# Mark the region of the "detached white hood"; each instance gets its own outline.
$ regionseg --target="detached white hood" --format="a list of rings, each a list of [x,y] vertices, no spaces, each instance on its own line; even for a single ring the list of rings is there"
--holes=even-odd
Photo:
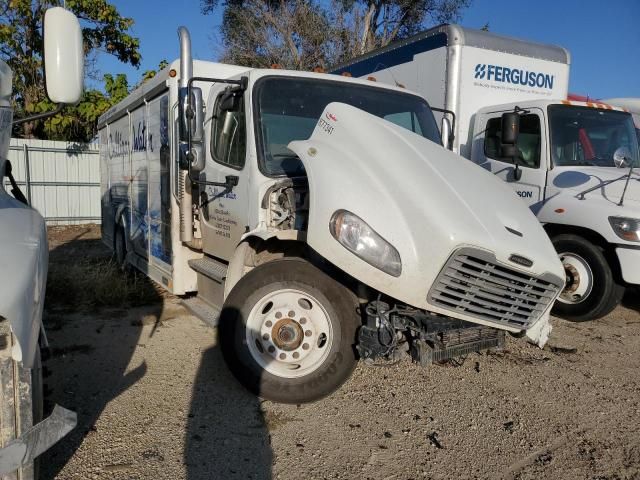
[[[40,330],[46,282],[48,254],[46,231],[44,219],[35,210],[24,205],[13,198],[0,185],[0,315],[9,321],[18,344],[11,353],[16,361],[23,361],[26,367],[32,366]]]
[[[499,264],[534,277],[546,276],[563,284],[564,270],[549,239],[536,218],[508,186],[483,169],[436,144],[403,128],[345,104],[333,103],[328,106],[309,140],[293,142],[288,146],[303,160],[309,181],[310,207],[307,241],[312,248],[357,279],[409,305],[471,321],[516,330],[462,314],[456,315],[427,301],[430,288],[453,253],[463,247],[474,247],[494,256]],[[359,216],[399,251],[402,262],[402,274],[397,278],[381,272],[342,247],[330,234],[329,223],[334,211],[344,209]],[[509,259],[514,253],[533,262],[529,268],[514,263]]]

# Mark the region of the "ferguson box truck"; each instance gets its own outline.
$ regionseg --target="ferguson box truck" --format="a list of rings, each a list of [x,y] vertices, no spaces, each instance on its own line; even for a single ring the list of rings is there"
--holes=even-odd
[[[513,192],[491,174],[443,148],[436,121],[424,98],[399,88],[325,74],[258,69],[191,60],[189,32],[180,28],[181,57],[99,118],[103,239],[122,263],[132,264],[168,290],[183,297],[192,311],[218,328],[223,356],[238,380],[255,393],[277,402],[300,403],[316,400],[338,388],[350,375],[358,358],[373,361],[392,359],[401,351],[409,351],[415,361],[425,365],[501,344],[505,331],[524,335],[543,346],[549,331],[549,309],[564,286],[564,271],[547,236],[525,204],[510,201]]]
[[[42,319],[47,273],[48,248],[45,222],[41,215],[28,205],[12,174],[11,165],[7,159],[12,128],[17,123],[43,118],[59,111],[48,112],[12,122],[11,96],[12,92],[12,73],[7,64],[0,60],[0,479],[32,480],[37,477],[36,458],[68,433],[76,425],[76,414],[56,405],[51,415],[43,420],[43,393],[40,345],[47,343]],[[62,8],[56,7],[45,12],[44,55],[48,97],[60,106],[77,102],[82,92],[83,76],[83,47],[80,26],[75,16]],[[10,193],[5,188],[5,176],[10,181]]]
[[[554,306],[554,313],[574,321],[597,319],[609,313],[621,301],[625,285],[640,285],[640,176],[632,171],[639,161],[638,144],[631,114],[607,104],[567,101],[570,64],[569,53],[563,48],[524,41],[452,25],[443,25],[370,53],[334,68],[332,73],[371,78],[385,84],[402,85],[422,95],[434,106],[444,106],[443,137],[450,148],[508,183],[537,216],[552,240],[564,266],[566,285]],[[487,200],[483,203],[489,208],[502,207]]]

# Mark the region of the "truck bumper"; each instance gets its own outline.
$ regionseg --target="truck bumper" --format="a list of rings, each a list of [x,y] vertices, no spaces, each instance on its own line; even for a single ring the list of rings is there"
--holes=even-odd
[[[621,269],[622,277],[625,282],[631,284],[640,285],[640,249],[634,249],[630,248],[618,247],[616,251]]]
[[[35,458],[55,444],[73,429],[77,423],[77,417],[76,413],[56,405],[51,415],[39,423],[31,427],[19,437],[13,440],[0,450],[0,475],[8,474],[32,463]]]

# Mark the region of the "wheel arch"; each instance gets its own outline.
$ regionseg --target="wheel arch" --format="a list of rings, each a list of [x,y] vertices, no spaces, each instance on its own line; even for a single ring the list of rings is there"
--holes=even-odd
[[[615,251],[615,246],[606,240],[602,235],[595,231],[585,227],[570,225],[549,223],[542,225],[550,239],[565,234],[570,234],[582,237],[602,249],[604,255],[614,275],[616,281],[623,282],[621,269],[618,258]]]

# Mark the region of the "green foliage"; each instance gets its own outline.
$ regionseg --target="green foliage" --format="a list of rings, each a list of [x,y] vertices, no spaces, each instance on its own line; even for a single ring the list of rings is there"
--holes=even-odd
[[[61,0],[0,0],[0,57],[13,69],[16,117],[46,111],[53,105],[46,99],[42,63],[42,25],[45,9],[63,4]],[[82,27],[86,54],[99,50],[113,55],[121,61],[136,66],[140,65],[139,40],[128,33],[134,21],[120,15],[115,7],[106,0],[66,0],[66,7],[79,17]],[[27,137],[51,138],[69,134],[68,140],[86,139],[91,133],[84,128],[91,123],[91,118],[97,117],[111,99],[111,94],[100,99],[101,92],[92,90],[86,92],[79,104],[44,122],[31,122],[24,125],[21,134]],[[113,98],[122,94],[122,80],[116,77]],[[94,107],[90,102],[97,102]]]
[[[221,32],[223,43],[222,61],[255,67],[261,67],[275,63],[294,69],[310,69],[316,66],[327,67],[414,34],[430,25],[455,21],[463,10],[469,6],[472,0],[332,0],[328,2],[324,0],[201,0],[201,9],[204,14],[211,14],[220,5],[224,8]]]

